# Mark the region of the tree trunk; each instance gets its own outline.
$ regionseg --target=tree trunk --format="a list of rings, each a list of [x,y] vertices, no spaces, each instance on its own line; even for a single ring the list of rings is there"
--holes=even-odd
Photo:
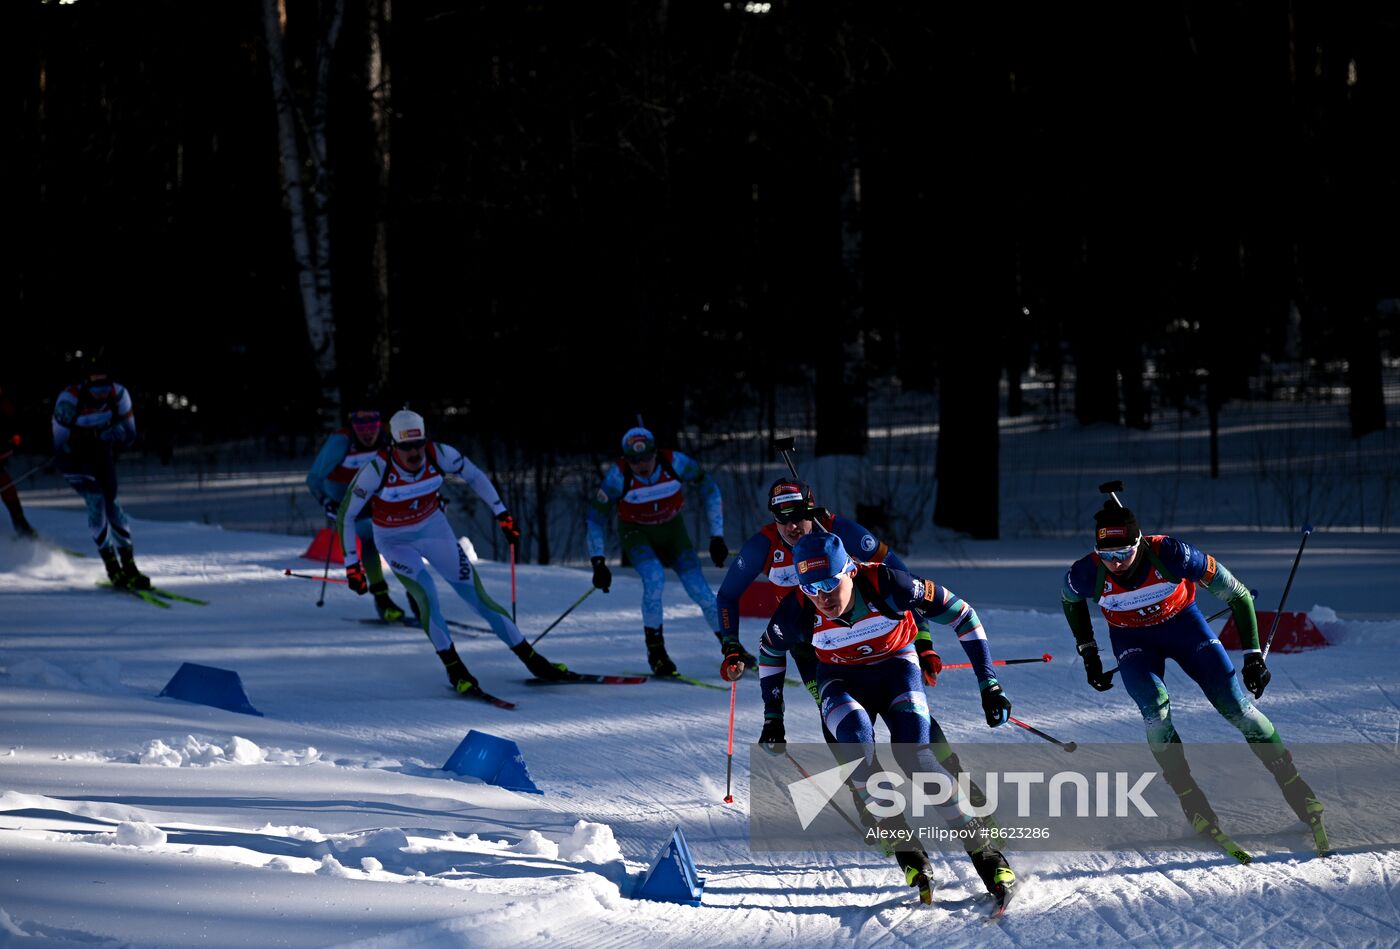
[[[999,535],[999,432],[998,428],[999,380],[996,374],[985,371],[977,360],[954,355],[942,361],[939,390],[939,431],[937,447],[937,494],[933,516],[936,525],[967,533],[978,539],[996,539]]]
[[[862,240],[860,166],[854,136],[850,134],[840,166],[841,190],[839,205],[840,248],[838,329],[818,364],[815,404],[817,420],[815,455],[865,455],[868,436],[868,396],[864,371],[864,309],[862,275]]]
[[[305,133],[312,171],[312,210],[310,214],[301,170],[307,165],[297,127],[298,107],[287,70],[285,49],[286,11],[282,0],[264,0],[264,29],[279,132],[279,146],[285,200],[289,209],[292,242],[307,333],[321,387],[323,423],[328,429],[339,422],[341,400],[336,361],[334,312],[331,297],[329,210],[330,177],[326,161],[326,137],[330,62],[342,20],[343,0],[329,0],[317,42],[317,83],[310,116]]]
[[[375,388],[380,394],[388,390],[390,378],[392,343],[390,329],[388,241],[388,217],[391,160],[390,137],[391,88],[390,83],[390,62],[385,50],[385,40],[390,28],[392,0],[368,0],[369,46],[367,71],[370,99],[370,112],[374,144],[373,158],[378,178],[375,201],[374,236],[372,255],[372,271],[375,299],[375,315],[372,351]]]

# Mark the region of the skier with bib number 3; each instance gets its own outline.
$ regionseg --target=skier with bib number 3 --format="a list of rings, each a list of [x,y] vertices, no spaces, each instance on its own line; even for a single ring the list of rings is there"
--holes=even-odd
[[[424,419],[413,411],[401,410],[391,418],[389,427],[392,446],[362,466],[350,484],[340,521],[348,584],[359,595],[369,592],[369,579],[355,552],[355,522],[361,508],[372,500],[374,542],[416,604],[423,625],[458,694],[481,694],[480,686],[457,654],[440,607],[436,586],[423,561],[432,566],[467,604],[485,619],[497,635],[538,679],[562,680],[574,677],[563,663],[550,663],[527,643],[507,611],[488,596],[475,569],[455,537],[439,502],[439,492],[447,474],[458,475],[489,505],[509,543],[517,543],[520,531],[487,476],[455,448],[427,440]]]

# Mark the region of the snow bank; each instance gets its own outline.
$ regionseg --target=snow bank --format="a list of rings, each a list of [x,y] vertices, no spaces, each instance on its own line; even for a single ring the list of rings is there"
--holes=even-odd
[[[311,764],[320,760],[320,752],[313,746],[297,751],[290,751],[277,748],[264,749],[255,743],[239,736],[233,736],[224,743],[188,735],[183,739],[154,739],[146,743],[140,750],[131,752],[107,752],[103,760],[166,767],[206,767],[223,764],[244,766],[264,764],[297,765]]]
[[[117,694],[128,693],[132,690],[120,682],[121,664],[108,656],[84,661],[81,665],[64,668],[39,658],[23,660],[5,670],[12,683],[61,689],[69,691],[97,692],[105,694]]]
[[[577,862],[605,863],[623,860],[622,852],[609,825],[580,820],[575,825],[571,835],[559,844],[558,856],[566,861]]]

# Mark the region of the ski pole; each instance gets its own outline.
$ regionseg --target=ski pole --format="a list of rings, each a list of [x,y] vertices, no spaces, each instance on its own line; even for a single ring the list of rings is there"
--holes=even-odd
[[[327,542],[327,554],[323,572],[322,585],[319,598],[316,605],[319,608],[324,606],[325,596],[328,581],[329,581],[328,573],[334,550],[334,546],[333,542]]]
[[[1232,607],[1228,605],[1205,618],[1207,623],[1211,622],[1231,611]],[[1117,672],[1119,667],[1116,666],[1104,673],[1110,677]],[[1250,591],[1251,596],[1257,597],[1259,591],[1256,589]]]
[[[1313,525],[1305,523],[1303,527],[1303,536],[1278,607],[1274,616],[1269,635],[1262,649],[1262,656],[1266,659],[1280,621],[1283,609],[1285,604],[1305,546],[1313,529]]]
[[[577,600],[570,606],[536,638],[531,643],[532,646],[539,642],[546,635],[589,596],[598,588],[590,586],[588,590]]]
[[[1009,717],[1009,721],[1039,737],[1045,740],[1061,747],[1068,752],[1074,752],[1077,748],[1077,743],[1072,741],[1066,743],[1057,739],[1050,735],[1013,717]]]
[[[733,744],[735,713],[735,708],[738,680],[731,680],[731,697],[729,711],[726,780],[726,794],[723,800],[725,804],[733,803],[732,788],[732,774]]]
[[[991,665],[1004,665],[1038,663],[1047,663],[1051,661],[1053,657],[1050,653],[1045,653],[1041,657],[1031,658],[1021,658],[1005,660],[996,660],[992,661]],[[972,668],[973,663],[958,663],[956,664],[946,664],[942,666],[943,670],[951,669]]]
[[[516,622],[517,603],[516,584],[516,547],[513,541],[510,545],[511,589],[511,597],[512,609],[511,614],[513,623]]]
[[[54,461],[57,456],[50,456],[49,458],[17,477],[11,479],[11,485],[16,485],[33,475],[44,469]]]
[[[1120,479],[1101,483],[1097,489],[1102,493],[1108,494],[1119,508],[1125,507],[1118,497],[1116,492],[1120,492],[1124,490],[1123,482]]]
[[[780,438],[774,438],[773,443],[773,447],[781,456],[786,463],[789,470],[794,480],[800,480],[800,477],[791,458],[791,453],[794,448],[795,441],[793,436],[785,436]]]
[[[833,798],[827,802],[846,822],[854,830],[864,838],[866,832],[850,818],[842,808],[838,806]],[[811,780],[812,776],[791,754],[785,750],[784,754],[794,765],[797,769],[806,779]]]
[[[311,580],[323,580],[323,582],[333,582],[341,584],[348,584],[347,580],[343,578],[315,577],[314,575],[294,572],[289,568],[286,568],[283,575],[287,577],[300,578]]]

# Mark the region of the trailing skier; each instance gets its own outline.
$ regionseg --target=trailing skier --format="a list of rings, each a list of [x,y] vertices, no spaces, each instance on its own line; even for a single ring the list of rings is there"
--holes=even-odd
[[[308,489],[335,527],[337,534],[343,533],[340,515],[349,485],[360,469],[391,446],[378,409],[360,408],[349,413],[349,425],[331,434],[320,449],[306,478]],[[368,592],[373,596],[377,614],[387,622],[397,622],[403,619],[403,610],[390,598],[373,532],[372,505],[365,504],[354,521],[355,533],[361,548],[360,559],[369,582]]]
[[[704,577],[690,535],[680,515],[685,505],[684,487],[689,486],[701,493],[710,530],[709,554],[715,566],[722,568],[729,552],[723,538],[723,510],[719,486],[688,455],[668,449],[658,452],[653,434],[644,427],[633,427],[622,438],[623,454],[605,476],[587,513],[587,534],[594,586],[608,593],[612,577],[605,558],[605,527],[612,508],[617,507],[620,545],[643,582],[642,614],[649,665],[656,676],[674,676],[679,672],[667,653],[664,642],[662,597],[666,568],[674,569],[688,595],[701,609],[726,655],[736,645],[751,667],[756,660],[738,645],[737,634],[729,638],[721,625],[714,594]]]

